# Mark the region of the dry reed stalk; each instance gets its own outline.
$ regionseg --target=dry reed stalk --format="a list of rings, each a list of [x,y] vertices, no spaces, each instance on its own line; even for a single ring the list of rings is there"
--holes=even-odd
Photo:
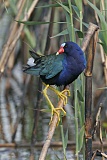
[[[98,111],[96,115],[94,128],[93,130],[92,137],[93,139],[95,134],[96,134],[96,130],[98,126],[99,122],[99,117],[101,113],[102,107],[102,103],[100,103]]]
[[[49,130],[46,141],[45,142],[40,155],[39,160],[45,160],[46,155],[52,139],[53,135],[55,131],[56,125],[57,127],[58,118],[56,114],[54,114],[52,121],[52,123],[50,125]],[[83,41],[82,46],[82,50],[85,51],[89,43],[91,38],[99,28],[99,27],[91,23],[90,22],[89,27],[87,33]],[[63,100],[61,99],[58,103],[57,107],[59,108],[63,108],[64,107],[63,104]],[[66,86],[66,89],[69,89],[69,86]],[[67,95],[67,92],[63,93],[66,95]],[[60,110],[58,112],[60,115]]]
[[[9,37],[6,44],[5,43],[2,55],[0,62],[0,76],[1,76],[5,69],[6,63],[7,65],[8,59],[9,59],[12,52],[15,47],[16,44],[23,30],[24,26],[24,24],[20,24],[19,30],[18,28],[16,33],[15,31],[17,27],[17,26],[16,22],[12,22],[14,23],[14,28],[12,29]],[[22,21],[25,21],[29,19],[31,15],[31,14],[33,11],[38,1],[39,0],[34,0],[31,5],[28,11],[24,17]],[[17,16],[16,15],[16,20],[19,20],[19,18],[22,12],[22,10],[24,7],[25,0],[24,0],[19,10],[19,12]]]
[[[98,119],[96,123],[96,126],[95,126],[95,132],[98,132],[97,134],[98,134],[98,137],[101,145],[101,148],[103,148],[103,141],[102,140],[101,122],[99,116]],[[101,107],[99,107],[99,110],[101,109]],[[99,111],[98,112],[97,114],[100,114]],[[97,116],[96,117],[97,118]],[[100,115],[99,115],[100,116]],[[95,133],[94,134],[95,134]]]
[[[18,24],[18,23],[14,21],[11,27],[11,31],[8,39],[6,44],[4,45],[3,50],[2,56],[0,62],[0,72],[4,72],[4,69],[5,65],[4,64],[6,63],[8,59],[8,55],[7,54],[10,46],[15,37],[16,36],[14,36],[17,30]],[[25,4],[26,0],[25,0],[21,3],[20,4],[22,5],[19,6],[19,2],[18,4],[19,8],[20,7],[17,15],[16,18],[16,20],[19,20],[20,17]]]
[[[89,45],[87,51],[87,66],[85,72],[85,77],[86,75],[85,82],[85,158],[86,160],[90,160],[92,157],[92,121],[91,123],[92,117],[91,113],[92,101],[92,73],[93,67],[94,57],[96,49],[96,46],[98,38],[98,34],[97,30],[99,29],[98,25],[92,36],[89,42]],[[91,35],[91,32],[90,33]]]

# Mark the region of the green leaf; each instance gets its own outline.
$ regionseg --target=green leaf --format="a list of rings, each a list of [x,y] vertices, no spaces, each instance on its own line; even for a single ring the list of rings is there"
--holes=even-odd
[[[81,23],[87,28],[89,27],[89,24],[88,24],[84,22]],[[76,21],[77,20],[79,23],[80,21],[80,20],[74,17]]]
[[[71,0],[68,0],[69,7],[70,13],[71,15],[72,13],[72,9]]]
[[[104,33],[100,32],[99,33],[99,37],[102,42],[97,42],[100,44],[101,44],[104,50],[104,51],[106,54],[107,56],[107,42],[105,42],[105,38]]]
[[[79,31],[76,31],[78,35],[79,38],[83,38],[83,32]]]
[[[105,21],[104,17],[99,9],[93,4],[89,1],[87,0],[88,4],[95,10],[99,17],[101,21],[101,22],[105,23]]]
[[[37,8],[44,8],[57,7],[61,7],[61,5],[57,3],[53,4],[51,4],[42,6],[34,7]],[[69,4],[65,2],[61,4],[63,4],[63,5],[67,6]]]
[[[30,48],[34,48],[36,44],[36,42],[35,35],[34,37],[26,26],[24,29],[24,31],[29,42],[29,45],[32,47]],[[32,36],[31,37],[31,35],[32,35]]]
[[[54,38],[59,36],[63,36],[69,34],[67,29],[66,29],[61,32],[49,38]],[[74,27],[75,32],[78,32],[79,30],[75,28]]]
[[[66,151],[65,149],[65,145],[64,136],[63,125],[61,124],[60,126],[61,130],[61,134],[62,140],[63,148],[64,156]]]
[[[82,84],[81,80],[78,78],[75,80],[76,86],[76,88],[74,89],[79,90]]]
[[[66,149],[67,148],[68,138],[68,127],[67,129],[64,140],[64,148]]]
[[[99,43],[101,45],[102,45],[103,48],[105,53],[106,53],[107,49],[107,47],[105,43],[102,43],[104,42],[102,38],[101,39],[101,35],[99,35],[99,36],[102,41],[102,42],[96,42]]]
[[[85,27],[88,28],[89,28],[89,24],[88,24],[84,22],[82,22]]]
[[[66,19],[67,23],[67,27],[69,35],[71,41],[75,41],[73,40],[73,36],[75,32],[74,33],[74,29],[71,23],[69,22],[71,22],[69,14],[65,11]],[[72,32],[73,32],[73,33],[72,34]]]
[[[103,48],[106,54],[107,54],[107,38],[106,40],[107,35],[107,31],[106,28],[104,32],[99,32],[99,37],[104,45],[103,44]],[[106,26],[107,28],[107,25]],[[102,27],[102,29],[103,29],[103,28]]]
[[[72,5],[73,10],[74,10],[78,17],[79,18],[80,17],[80,13],[78,8],[76,6]]]
[[[78,142],[79,146],[78,144],[78,152],[80,152],[83,145],[84,135],[84,131],[85,133],[84,125],[80,130],[78,140],[79,144]]]
[[[75,3],[79,10],[80,11],[82,11],[82,0],[75,0]]]
[[[49,24],[51,22],[43,22],[31,21],[20,21],[14,20],[17,22],[22,23],[26,25],[36,25]]]
[[[45,22],[33,21],[22,21],[18,20],[20,21],[15,20],[16,22],[25,24],[26,25],[38,25],[47,24],[52,23],[50,22]],[[65,24],[66,22],[51,22],[53,23],[56,23],[59,24],[57,23],[61,24]]]
[[[15,15],[17,15],[17,11],[18,13],[17,8],[15,3],[16,2],[12,0],[8,1],[11,3],[9,3],[12,10]]]
[[[42,112],[49,113],[51,112],[51,109],[41,109],[40,111]]]
[[[79,99],[79,101],[84,102],[83,96],[82,95],[78,89],[77,91],[77,95]]]
[[[68,30],[66,29],[64,30],[56,35],[55,35],[49,38],[54,38],[59,36],[66,35],[68,34]]]
[[[70,13],[70,11],[68,7],[57,1],[56,2],[61,6],[62,6],[63,9],[69,13]]]
[[[107,48],[106,50],[107,42],[107,22],[106,22],[104,17],[100,10],[94,5],[90,2],[87,0],[88,4],[95,10],[99,17],[101,22],[100,25],[101,23],[101,29],[105,31],[106,32],[100,32],[99,36],[100,36],[101,39],[103,44],[104,44],[104,48],[103,48],[106,54],[107,52]]]

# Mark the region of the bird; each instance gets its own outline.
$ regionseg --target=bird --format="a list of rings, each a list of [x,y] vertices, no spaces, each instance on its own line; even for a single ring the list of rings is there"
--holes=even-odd
[[[60,122],[60,116],[59,118],[58,110],[62,110],[64,114],[65,115],[67,114],[63,108],[55,108],[52,103],[47,94],[47,89],[49,88],[55,92],[58,96],[64,100],[64,104],[68,103],[67,102],[67,96],[64,95],[64,92],[67,92],[69,96],[70,95],[70,91],[65,89],[61,92],[57,90],[53,87],[50,85],[63,86],[61,85],[65,86],[70,84],[77,79],[80,74],[85,70],[86,66],[86,60],[84,54],[84,53],[77,43],[71,41],[67,41],[67,42],[62,43],[58,51],[52,54],[46,55],[39,55],[36,53],[32,51],[30,51],[31,58],[29,58],[27,64],[24,68],[23,70],[25,73],[37,76],[41,76],[40,77],[45,85],[46,85],[45,90],[44,88],[43,93],[47,100],[50,105],[51,109],[51,121],[54,114],[55,112],[57,115]]]

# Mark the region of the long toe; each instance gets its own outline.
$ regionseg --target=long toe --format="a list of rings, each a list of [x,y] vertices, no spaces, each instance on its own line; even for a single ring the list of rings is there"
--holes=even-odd
[[[68,104],[67,103],[68,98],[67,96],[68,96],[70,96],[70,90],[64,89],[66,90],[64,90],[61,92],[59,93],[61,93],[60,96],[64,101],[64,105]],[[63,93],[67,92],[67,95],[66,97],[66,95]]]
[[[63,112],[64,116],[66,116],[66,113],[64,109],[62,108],[53,108],[52,110],[50,123],[49,124],[52,122],[53,114],[56,113],[58,117],[57,127],[59,123],[60,121],[60,113],[58,112],[59,110]]]
[[[66,115],[66,111],[62,108],[54,108],[57,110],[61,110],[63,113],[65,117]]]
[[[67,93],[67,95],[70,96],[71,94],[69,89],[66,89],[62,91],[63,95],[66,91]]]
[[[64,101],[64,105],[68,104],[67,103],[67,97],[68,96],[64,95],[64,91],[60,92],[58,94],[60,98]]]
[[[51,124],[53,117],[54,113],[56,113],[58,118],[57,127],[60,121],[60,115],[57,108],[53,108],[52,106],[51,110],[52,108],[51,113],[51,117],[49,125]]]

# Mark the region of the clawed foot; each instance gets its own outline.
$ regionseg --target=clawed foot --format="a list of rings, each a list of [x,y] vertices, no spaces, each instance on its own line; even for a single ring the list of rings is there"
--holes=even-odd
[[[58,118],[57,127],[60,121],[60,115],[58,111],[59,110],[61,110],[63,113],[65,117],[66,115],[66,113],[64,109],[62,108],[54,108],[53,104],[51,107],[52,111],[51,109],[51,119],[49,124],[51,124],[54,113],[56,113]]]
[[[61,92],[58,91],[58,96],[64,101],[64,105],[68,104],[67,103],[67,97],[70,96],[70,91],[66,89]],[[66,95],[63,94],[66,92],[67,92],[67,95],[67,96],[66,96]]]
[[[67,103],[67,96],[70,96],[70,91],[67,89],[66,89],[62,91],[61,92],[50,86],[48,87],[53,91],[64,101],[64,105],[68,104]],[[63,94],[66,92],[67,92],[67,95]]]

